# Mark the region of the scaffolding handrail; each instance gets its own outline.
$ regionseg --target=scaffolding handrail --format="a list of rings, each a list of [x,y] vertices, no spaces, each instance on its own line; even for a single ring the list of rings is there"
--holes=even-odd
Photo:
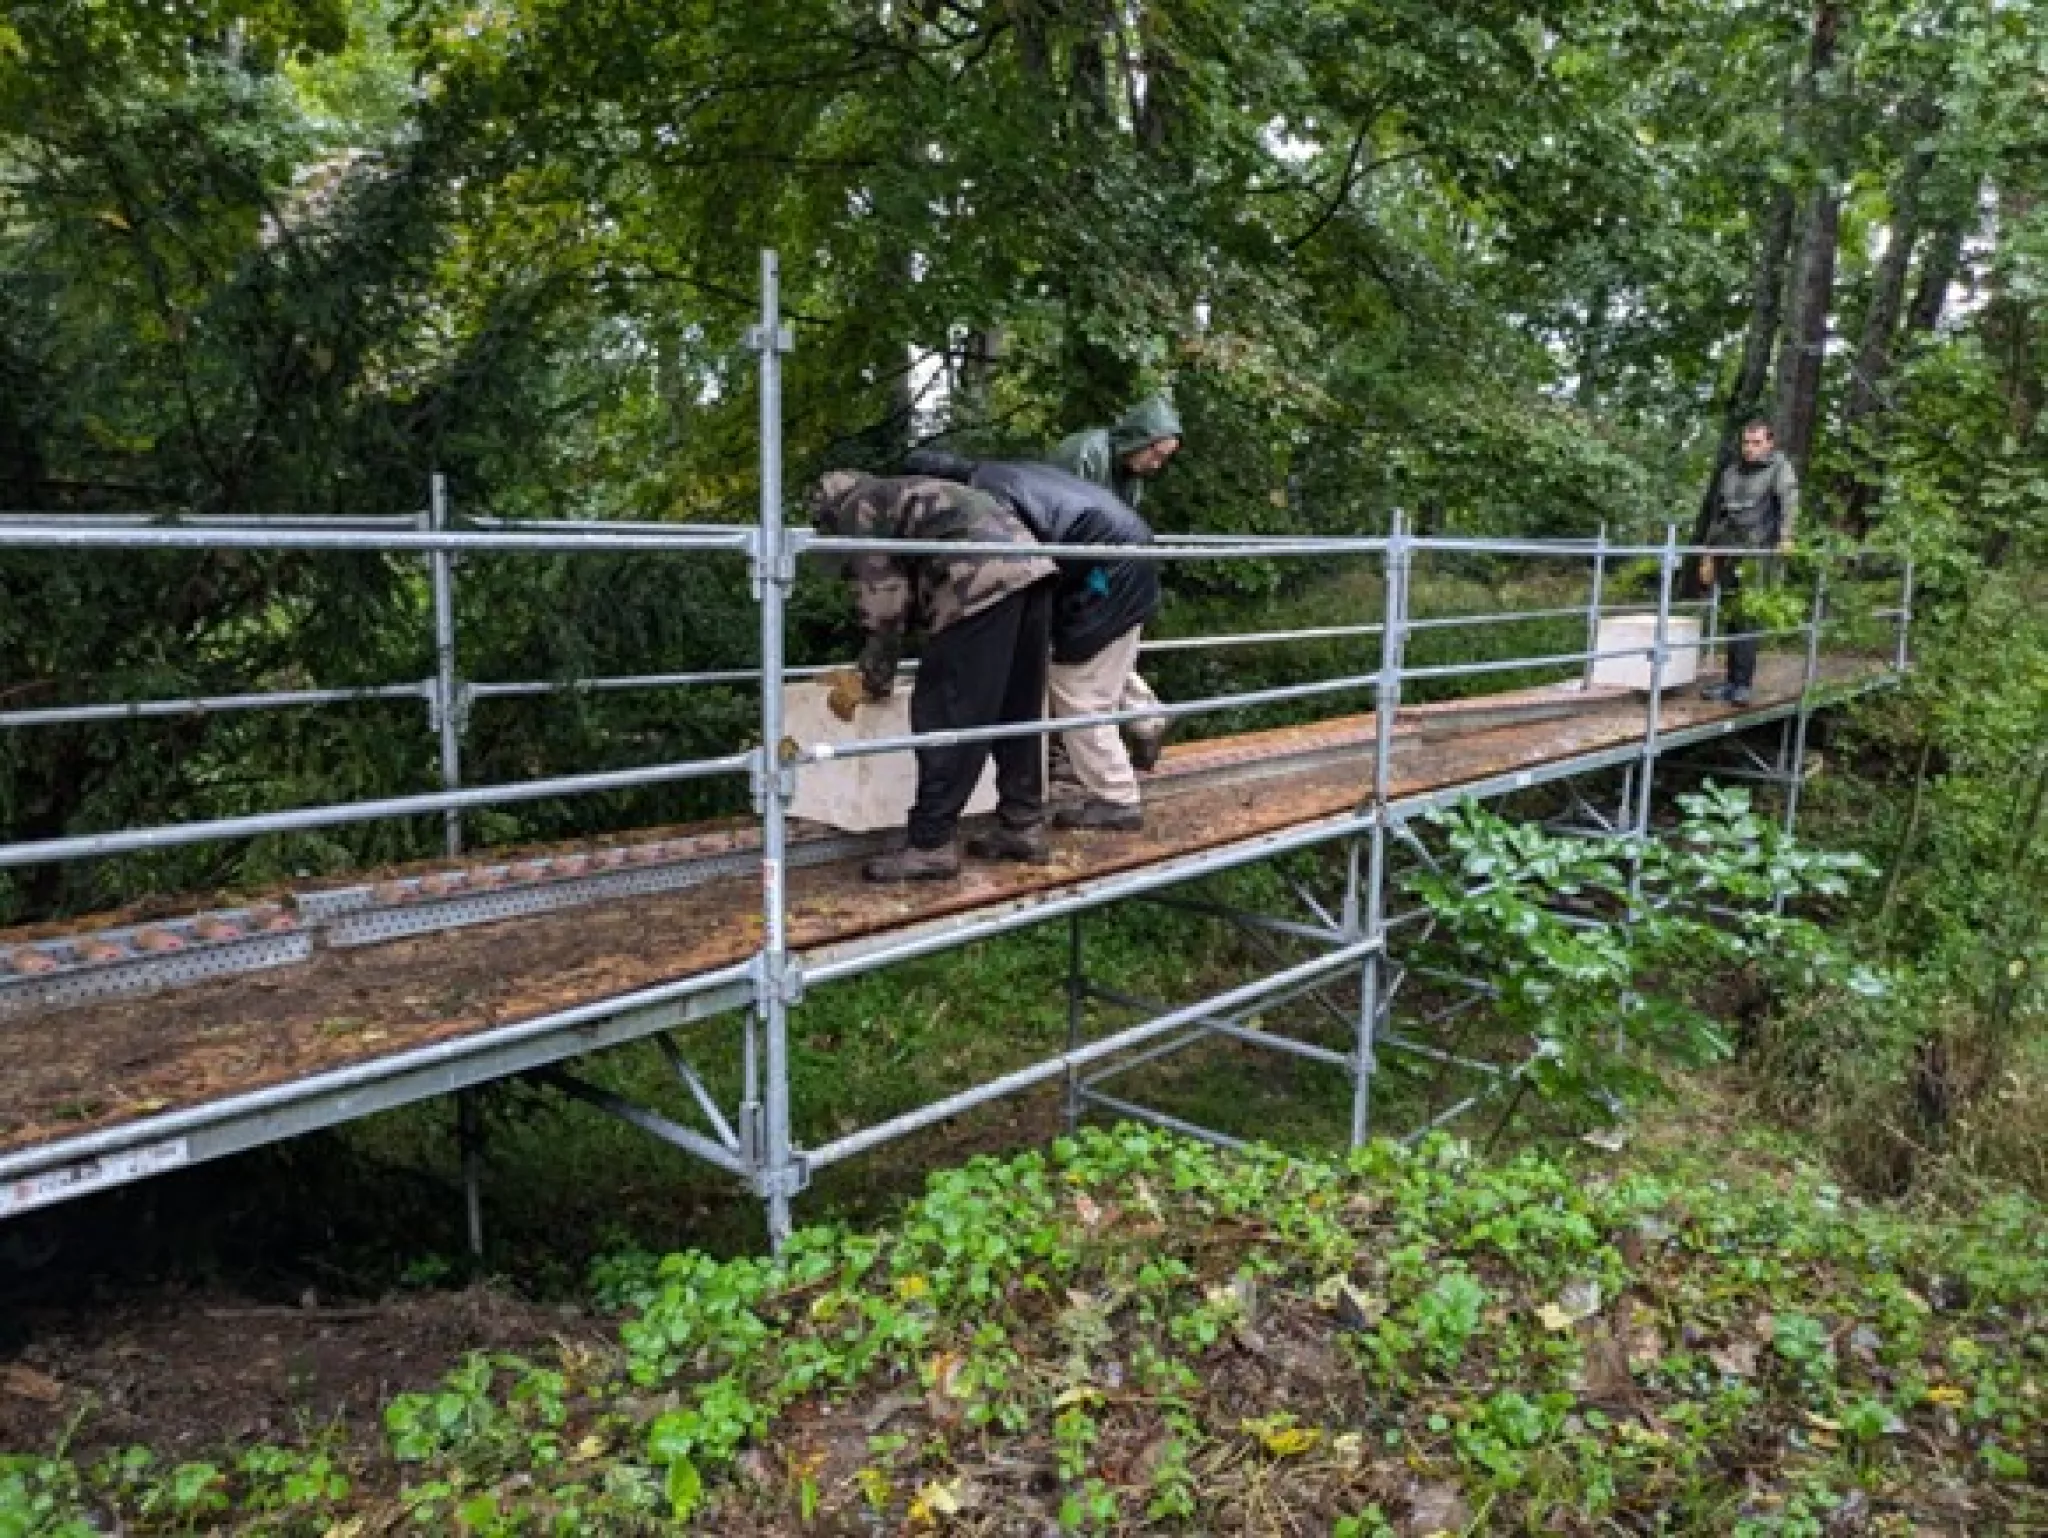
[[[396,699],[416,700],[431,697],[433,686],[430,680],[349,688],[317,689],[217,696],[201,696],[120,703],[85,704],[0,711],[0,728],[20,728],[122,721]]]
[[[193,844],[317,829],[370,821],[587,795],[752,772],[758,757],[756,751],[715,758],[394,797],[216,819],[0,845],[0,869],[150,851]]]
[[[113,528],[158,526],[196,528],[273,528],[400,529],[417,527],[424,512],[354,515],[279,514],[188,514],[142,511],[73,513],[49,510],[0,512],[0,527],[54,525]]]
[[[220,549],[342,551],[376,554],[552,553],[567,554],[725,551],[751,554],[757,545],[756,531],[746,525],[702,531],[567,534],[562,532],[522,533],[503,531],[268,528],[219,528],[164,525],[71,528],[58,524],[0,525],[0,549],[111,548],[145,550],[216,550]]]

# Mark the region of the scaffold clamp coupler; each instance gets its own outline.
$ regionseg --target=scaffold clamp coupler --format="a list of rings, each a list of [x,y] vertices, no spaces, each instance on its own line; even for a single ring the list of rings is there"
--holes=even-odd
[[[778,1000],[785,1008],[794,1006],[801,1002],[804,990],[804,977],[802,967],[785,953],[777,955],[764,952],[757,955],[751,963],[757,995],[765,1002],[770,999]]]
[[[763,1199],[794,1198],[808,1188],[810,1180],[810,1168],[807,1160],[800,1155],[793,1154],[789,1163],[779,1168],[763,1168],[758,1171],[753,1182],[756,1195]]]

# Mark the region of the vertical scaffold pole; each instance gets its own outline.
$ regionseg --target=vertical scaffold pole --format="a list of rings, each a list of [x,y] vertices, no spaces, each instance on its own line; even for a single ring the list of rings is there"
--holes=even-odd
[[[1347,940],[1378,939],[1382,948],[1367,955],[1361,966],[1359,1011],[1353,1071],[1352,1148],[1362,1147],[1369,1136],[1372,1080],[1376,1071],[1376,1043],[1385,960],[1384,886],[1391,791],[1391,762],[1394,726],[1399,707],[1407,625],[1410,552],[1404,513],[1394,511],[1384,563],[1384,611],[1381,664],[1375,690],[1375,756],[1372,800],[1373,814],[1361,900],[1353,900],[1347,890],[1346,923],[1357,927],[1346,934]]]
[[[1634,788],[1635,804],[1629,817],[1628,886],[1627,926],[1633,927],[1641,918],[1643,870],[1651,823],[1652,800],[1661,726],[1662,697],[1669,658],[1669,637],[1674,587],[1679,561],[1676,524],[1667,525],[1665,545],[1660,557],[1658,608],[1653,640],[1643,749],[1637,763]],[[1618,1054],[1626,1047],[1626,1011],[1616,1022],[1615,1049]]]
[[[1798,708],[1793,718],[1783,828],[1788,838],[1794,833],[1805,775],[1804,766],[1813,693],[1817,682],[1821,634],[1825,620],[1827,597],[1826,573],[1823,569],[1816,573],[1812,602],[1806,629],[1806,646]],[[1781,893],[1774,898],[1774,912],[1783,914],[1785,896]]]
[[[467,1245],[472,1260],[480,1264],[484,1257],[484,1233],[481,1200],[483,1133],[478,1090],[470,1089],[457,1094],[457,1129],[465,1202]]]
[[[1071,1054],[1079,1047],[1084,1019],[1086,981],[1084,968],[1083,915],[1077,910],[1068,916],[1067,1013],[1067,1052]],[[1082,1085],[1079,1069],[1071,1066],[1067,1070],[1064,1106],[1064,1125],[1069,1134],[1077,1128],[1082,1102]]]
[[[1599,651],[1598,639],[1603,606],[1608,526],[1604,521],[1600,526],[1596,543],[1589,594],[1586,641],[1584,649],[1590,654]],[[1588,690],[1592,687],[1597,660],[1589,655],[1584,667],[1583,684]]]
[[[461,737],[465,707],[457,675],[457,647],[454,604],[454,566],[452,552],[437,549],[429,555],[435,632],[434,722],[439,738],[441,781],[444,790],[454,791],[461,786]],[[450,524],[446,477],[438,471],[430,475],[429,528],[444,532]],[[445,853],[452,858],[462,853],[463,837],[460,811],[451,808],[443,812]]]
[[[1652,797],[1661,728],[1662,698],[1668,666],[1670,624],[1675,578],[1678,567],[1676,524],[1668,525],[1665,546],[1660,557],[1659,591],[1646,710],[1644,747],[1639,759],[1635,788],[1636,802],[1631,819],[1630,892],[1632,910],[1639,898],[1643,849],[1649,834]]]
[[[1699,671],[1704,672],[1719,653],[1719,633],[1721,598],[1721,589],[1717,572],[1715,581],[1708,586],[1707,597],[1708,604]]]
[[[786,819],[794,770],[782,761],[785,606],[794,577],[793,560],[783,527],[781,358],[793,343],[779,313],[779,259],[774,251],[761,252],[761,307],[759,324],[748,331],[747,344],[758,356],[760,459],[759,517],[752,577],[760,612],[761,697],[761,743],[756,751],[755,784],[762,825],[763,940],[756,962],[756,1019],[764,1038],[765,1144],[756,1167],[756,1186],[766,1204],[770,1244],[779,1249],[791,1233],[791,1202],[805,1182],[792,1140],[787,1016],[799,990],[787,947],[786,880]]]
[[[1897,621],[1895,670],[1902,674],[1910,670],[1910,638],[1915,592],[1915,563],[1910,557],[1905,562]]]

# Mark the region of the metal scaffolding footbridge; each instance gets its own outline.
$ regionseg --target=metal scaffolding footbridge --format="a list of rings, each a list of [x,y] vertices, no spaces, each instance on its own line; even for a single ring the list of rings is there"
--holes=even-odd
[[[788,346],[773,255],[763,256],[761,321],[748,332],[760,380],[760,515],[752,525],[588,524],[459,518],[437,477],[423,513],[353,520],[15,516],[0,520],[0,550],[290,549],[420,555],[433,581],[434,675],[368,690],[310,690],[0,711],[0,731],[225,711],[305,709],[362,697],[420,701],[439,748],[440,791],[0,845],[0,869],[426,815],[443,819],[443,858],[367,880],[281,891],[241,905],[0,936],[0,1219],[435,1096],[455,1095],[465,1131],[472,1242],[481,1244],[472,1090],[523,1075],[626,1120],[736,1178],[764,1202],[772,1240],[788,1234],[792,1202],[818,1170],[994,1100],[1058,1083],[1071,1118],[1092,1110],[1221,1137],[1130,1098],[1136,1069],[1203,1040],[1231,1039],[1326,1065],[1351,1081],[1353,1140],[1372,1129],[1372,1081],[1385,1053],[1447,1054],[1394,1022],[1400,972],[1389,871],[1421,815],[1452,802],[1555,786],[1587,827],[1640,844],[1649,833],[1659,769],[1716,744],[1744,756],[1723,771],[1777,784],[1789,828],[1807,771],[1809,722],[1826,706],[1893,680],[1906,668],[1913,574],[1902,566],[1886,607],[1864,606],[1853,635],[1818,578],[1799,624],[1774,632],[1753,702],[1735,709],[1671,687],[1722,642],[1713,605],[1677,601],[1683,545],[1416,537],[1399,519],[1375,538],[1167,538],[1146,548],[1044,547],[1058,560],[1300,560],[1377,568],[1380,611],[1351,625],[1155,641],[1151,652],[1355,639],[1378,652],[1366,671],[1162,707],[1185,720],[1278,705],[1323,717],[1305,725],[1193,741],[1171,751],[1149,783],[1143,833],[1057,835],[1050,862],[978,867],[940,887],[865,887],[858,866],[882,838],[832,833],[789,817],[796,781],[830,756],[913,752],[912,735],[827,748],[786,737],[783,684],[823,670],[787,664],[784,606],[805,558],[904,545],[817,536],[783,526],[780,375]],[[1051,921],[1067,926],[1065,1049],[883,1122],[806,1145],[796,1135],[789,1060],[790,1016],[812,989]],[[744,562],[760,610],[758,666],[562,683],[465,681],[456,626],[457,556],[514,560],[533,553]],[[463,727],[475,700],[556,690],[680,690],[711,683],[759,686],[758,745],[703,759],[494,785],[463,783]],[[1089,912],[1137,899],[1224,916],[1261,943],[1268,969],[1213,996],[1178,1004],[1134,997],[1088,977],[1084,925]],[[718,777],[751,785],[755,816],[497,855],[464,852],[466,813]],[[1417,563],[1479,556],[1581,575],[1585,601],[1535,612],[1419,616],[1410,600]],[[1584,619],[1583,643],[1568,650],[1417,667],[1407,655],[1417,635],[1454,626],[1490,636],[1515,621]],[[688,1119],[630,1102],[575,1073],[574,1058],[648,1039],[668,1058]],[[1280,872],[1287,912],[1226,911],[1190,884],[1255,864]],[[1254,1024],[1284,1002],[1312,999],[1347,1023],[1342,1047]],[[737,1089],[722,1098],[702,1066],[702,1035],[729,1017],[739,1030]],[[1536,686],[1420,704],[1433,685],[1491,675]],[[1609,602],[1611,574],[1648,563],[1656,588],[1632,602]],[[1515,1079],[1522,1064],[1472,1063],[1481,1087],[1457,1110]],[[949,742],[1044,731],[1036,725],[945,734]],[[1635,685],[1603,683],[1603,662],[1637,667]],[[1627,645],[1602,640],[1625,615],[1638,621]],[[1156,710],[1076,718],[1109,724]]]

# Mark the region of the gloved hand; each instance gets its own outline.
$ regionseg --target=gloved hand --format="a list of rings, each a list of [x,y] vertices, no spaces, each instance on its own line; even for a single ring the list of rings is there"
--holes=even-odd
[[[899,639],[895,636],[874,635],[869,637],[862,650],[858,663],[858,670],[868,699],[878,702],[890,698],[893,692],[900,647]]]
[[[841,722],[851,722],[866,695],[865,687],[860,673],[853,669],[840,669],[825,675],[821,681],[828,687],[827,706]]]

